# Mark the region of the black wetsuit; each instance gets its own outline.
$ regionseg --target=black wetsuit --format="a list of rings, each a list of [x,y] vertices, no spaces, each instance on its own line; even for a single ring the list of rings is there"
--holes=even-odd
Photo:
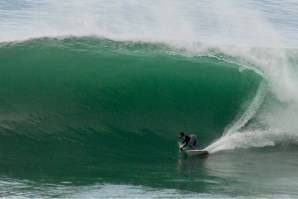
[[[188,146],[189,143],[191,138],[190,136],[185,135],[185,137],[182,143],[183,146],[181,148]],[[184,143],[185,143],[185,144]],[[184,144],[184,145],[183,144]]]
[[[185,136],[184,141],[182,143],[183,146],[180,148],[183,148],[187,146],[190,148],[195,149],[197,148],[197,139],[195,135],[191,135],[189,136]]]

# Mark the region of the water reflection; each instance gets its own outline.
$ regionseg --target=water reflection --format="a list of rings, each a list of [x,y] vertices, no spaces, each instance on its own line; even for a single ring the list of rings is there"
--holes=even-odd
[[[208,155],[202,156],[194,156],[188,157],[184,155],[181,155],[178,159],[178,172],[181,174],[187,174],[191,176],[198,174],[198,172],[203,172],[205,168],[207,163]]]
[[[205,157],[195,156],[191,157],[179,156],[177,166],[177,171],[180,181],[176,187],[189,189],[197,191],[204,191],[207,193],[218,193],[218,192],[232,196],[254,196],[259,197],[283,195],[290,195],[292,196],[297,194],[298,178],[298,168],[297,151],[258,151],[250,150],[242,151],[238,151],[232,151],[213,154]]]

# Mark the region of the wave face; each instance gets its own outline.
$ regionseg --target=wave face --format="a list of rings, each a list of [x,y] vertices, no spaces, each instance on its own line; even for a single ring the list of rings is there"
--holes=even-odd
[[[297,143],[294,121],[297,95],[290,89],[296,89],[290,82],[290,74],[283,69],[284,77],[277,73],[278,79],[271,78],[275,68],[272,58],[268,62],[272,68],[265,68],[233,54],[234,47],[225,47],[204,49],[200,55],[194,55],[185,50],[174,49],[166,45],[137,42],[119,42],[91,37],[72,38],[52,39],[46,38],[17,43],[7,43],[0,48],[1,70],[1,135],[2,158],[27,162],[27,157],[32,161],[39,160],[47,154],[53,157],[62,159],[68,161],[96,160],[113,161],[121,159],[136,157],[140,160],[147,156],[159,156],[165,153],[175,154],[176,150],[173,144],[179,131],[198,134],[201,147],[213,143],[206,148],[211,152],[215,152],[228,149],[270,146],[280,143]],[[250,53],[263,56],[275,50],[257,48],[250,49]],[[295,65],[297,61],[295,49],[284,55]],[[287,122],[293,125],[284,126]],[[278,87],[283,84],[281,91]]]
[[[1,95],[0,99],[1,157],[10,164],[32,161],[39,161],[47,155],[65,163],[85,161],[113,161],[125,158],[129,159],[136,156],[142,161],[146,155],[159,156],[165,153],[175,153],[176,149],[173,144],[179,131],[198,134],[201,146],[206,146],[211,153],[238,148],[245,148],[296,144],[298,127],[295,120],[298,108],[297,50],[297,21],[291,19],[296,18],[297,4],[291,1],[281,3],[262,1],[234,1],[224,2],[194,1],[188,4],[180,1],[153,1],[145,3],[131,0],[116,3],[109,1],[70,2],[29,0],[25,1],[0,1],[0,57],[1,63],[0,86]]]
[[[188,56],[186,52],[175,51],[162,44],[122,42],[87,37],[85,38],[49,39],[45,38],[19,43],[10,43],[0,47],[1,71],[1,109],[0,134],[1,138],[2,158],[7,159],[14,158],[19,161],[38,160],[46,155],[66,160],[79,161],[83,159],[97,160],[101,159],[106,161],[133,156],[141,159],[145,155],[162,155],[159,153],[175,153],[177,149],[172,146],[179,130],[199,134],[201,146],[205,146],[218,137],[225,128],[247,105],[254,97],[262,77],[249,70],[239,71],[239,66],[210,56]]]

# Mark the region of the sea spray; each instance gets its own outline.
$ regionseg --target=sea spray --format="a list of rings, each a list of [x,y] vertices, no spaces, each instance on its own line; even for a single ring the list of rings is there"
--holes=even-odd
[[[267,86],[265,82],[262,82],[253,100],[243,113],[240,112],[238,118],[236,117],[235,121],[230,124],[226,128],[221,138],[216,141],[204,149],[212,153],[223,150],[230,150],[236,148],[258,147],[262,146],[273,145],[272,142],[265,142],[259,138],[262,133],[253,131],[251,132],[239,132],[255,115],[259,109],[262,104],[265,97],[267,93]]]

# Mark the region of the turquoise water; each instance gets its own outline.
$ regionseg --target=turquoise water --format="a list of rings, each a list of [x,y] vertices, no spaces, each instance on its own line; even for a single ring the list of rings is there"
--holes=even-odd
[[[253,1],[210,3],[202,1],[183,5],[179,2],[153,3],[140,3],[131,1],[115,4],[104,2],[88,1],[85,5],[77,1],[59,4],[55,1],[39,3],[32,0],[27,2],[15,1],[0,2],[0,71],[0,197],[15,197],[34,198],[38,197],[157,198],[163,197],[170,198],[296,198],[298,181],[297,168],[298,138],[296,121],[298,108],[298,88],[297,69],[298,57],[296,39],[295,3],[280,5],[270,1]],[[185,157],[176,149],[179,131],[198,135],[200,147],[208,150],[211,155],[203,157]],[[236,21],[234,16],[235,11],[242,13]],[[280,12],[288,15],[280,17]]]

